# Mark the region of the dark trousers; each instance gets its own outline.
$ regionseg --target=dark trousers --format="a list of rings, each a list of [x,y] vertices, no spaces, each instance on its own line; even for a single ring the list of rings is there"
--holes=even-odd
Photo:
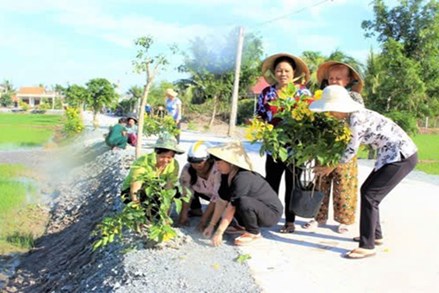
[[[253,234],[259,234],[260,230],[260,227],[270,227],[278,223],[282,215],[282,212],[277,212],[269,207],[264,203],[257,199],[250,197],[241,197],[237,204],[235,213],[235,217],[240,224],[245,227],[246,231]]]
[[[204,194],[196,192],[194,192],[190,207],[191,210],[200,209],[202,208],[201,201],[200,203],[200,198],[202,198],[205,200],[210,201],[210,198]]]
[[[285,163],[275,161],[271,155],[267,154],[266,157],[265,171],[266,176],[265,177],[267,181],[273,189],[278,195],[279,191],[279,188],[282,175],[285,171],[285,193],[284,202],[285,216],[286,222],[295,222],[295,214],[289,210],[289,203],[290,203],[293,184],[293,175],[291,171]],[[296,172],[300,173],[300,169],[296,168]]]
[[[375,239],[382,239],[383,237],[379,217],[379,205],[386,195],[410,173],[414,168],[418,160],[417,153],[416,153],[408,158],[404,158],[400,161],[384,165],[379,170],[371,172],[361,187],[361,198],[360,221],[360,248],[373,249],[375,245],[374,243]]]

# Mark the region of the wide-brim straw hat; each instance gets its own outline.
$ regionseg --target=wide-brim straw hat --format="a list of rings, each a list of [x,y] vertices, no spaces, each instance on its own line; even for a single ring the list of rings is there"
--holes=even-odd
[[[325,88],[320,99],[311,103],[309,109],[314,112],[329,112],[327,111],[336,112],[349,113],[357,111],[365,107],[362,104],[355,102],[351,97],[349,93],[344,87],[337,85],[330,85]]]
[[[329,70],[331,66],[336,65],[343,65],[347,67],[351,70],[354,81],[354,85],[353,85],[351,90],[356,92],[361,93],[362,90],[364,86],[364,83],[359,73],[351,66],[345,63],[337,61],[329,61],[322,63],[318,68],[316,73],[318,84],[321,85],[324,80],[328,80],[329,76]]]
[[[212,148],[208,148],[208,152],[212,155],[220,159],[243,169],[254,171],[253,166],[250,158],[247,154],[241,142],[230,142]]]
[[[267,83],[271,85],[275,84],[277,82],[275,78],[275,71],[274,64],[276,60],[280,57],[288,57],[292,59],[295,63],[296,67],[294,70],[294,75],[293,80],[302,83],[306,83],[309,81],[310,77],[309,69],[303,60],[298,57],[288,53],[279,53],[268,57],[263,61],[262,68],[262,74]]]
[[[168,88],[167,90],[166,88],[165,95],[175,97],[179,94],[171,88]]]
[[[165,149],[173,151],[178,154],[183,154],[185,151],[178,146],[178,143],[176,138],[172,135],[166,132],[159,135],[159,137],[155,143],[155,144],[150,147],[155,149],[158,148]]]

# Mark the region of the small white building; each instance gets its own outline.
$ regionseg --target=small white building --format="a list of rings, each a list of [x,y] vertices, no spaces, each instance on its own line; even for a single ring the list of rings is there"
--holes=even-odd
[[[21,87],[15,94],[14,101],[18,107],[19,100],[29,105],[30,107],[34,107],[40,105],[43,99],[46,99],[48,103],[52,105],[52,108],[54,108],[56,98],[60,99],[63,97],[56,92],[52,91],[48,91],[43,87]]]

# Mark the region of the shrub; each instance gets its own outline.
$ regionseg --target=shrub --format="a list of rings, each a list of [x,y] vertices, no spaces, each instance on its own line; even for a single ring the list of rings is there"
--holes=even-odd
[[[254,99],[243,99],[238,102],[238,106],[237,121],[238,124],[243,124],[254,116],[254,103],[255,103]]]
[[[82,119],[80,115],[80,109],[78,108],[71,107],[67,107],[64,114],[65,115],[64,126],[64,134],[68,137],[70,137],[77,134],[82,132],[84,128],[84,125]]]
[[[417,126],[417,122],[416,117],[409,113],[405,112],[391,111],[393,112],[386,113],[385,116],[391,119],[396,123],[405,131],[409,134],[412,135],[416,134],[420,131],[419,130]]]

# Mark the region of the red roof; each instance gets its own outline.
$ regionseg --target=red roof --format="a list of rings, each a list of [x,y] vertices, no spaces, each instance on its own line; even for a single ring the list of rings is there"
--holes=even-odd
[[[17,94],[22,95],[32,94],[33,95],[40,95],[45,94],[45,90],[44,87],[21,87],[17,92]]]
[[[260,94],[264,88],[265,88],[270,85],[265,81],[266,80],[262,77],[259,77],[255,85],[251,87],[251,92],[254,94]]]

